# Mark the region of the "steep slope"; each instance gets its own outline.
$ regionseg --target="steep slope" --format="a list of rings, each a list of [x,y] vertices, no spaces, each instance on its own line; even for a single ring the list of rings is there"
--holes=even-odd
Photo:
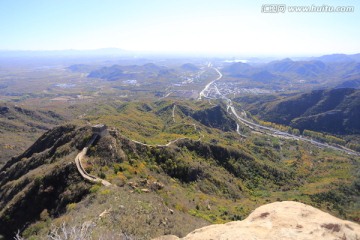
[[[50,227],[50,219],[55,219],[66,213],[73,214],[71,206],[75,205],[90,193],[95,193],[101,187],[82,178],[77,169],[74,161],[77,154],[86,144],[93,134],[90,127],[77,127],[73,125],[66,125],[53,129],[42,136],[28,150],[18,157],[11,160],[0,170],[0,209],[0,234],[8,238],[14,235],[18,230],[23,231],[26,237],[40,234],[41,229],[45,235]],[[134,196],[128,200],[129,189],[135,189],[142,193],[138,186],[155,190],[163,188],[163,184],[156,181],[151,181],[144,179],[144,171],[138,170],[133,179],[139,183],[130,182],[125,186],[122,178],[112,179],[113,185],[85,200],[91,202],[86,204],[86,209],[81,218],[87,217],[93,221],[94,217],[91,210],[97,211],[98,203],[92,203],[93,199],[101,199],[111,191],[114,198],[105,197],[107,201],[116,201],[119,197],[121,203],[134,210],[121,215],[122,219],[115,223],[124,222],[121,230],[132,234],[153,235],[165,234],[162,222],[166,225],[171,224],[177,219],[181,218],[189,224],[178,232],[182,234],[186,231],[191,231],[196,226],[203,226],[207,222],[183,213],[173,215],[173,211],[164,205],[163,200],[148,190],[144,191],[148,195],[140,197]],[[119,166],[114,163],[119,164],[123,162],[132,164],[140,157],[154,157],[161,161],[168,161],[162,157],[171,154],[171,150],[160,153],[142,144],[134,142],[121,136],[116,132],[112,132],[113,136],[109,135],[95,142],[96,148],[90,148],[90,158],[94,160],[92,167],[87,164],[86,171],[98,171],[100,178],[104,173],[109,176],[105,169]],[[193,169],[180,167],[166,169],[166,173],[182,178],[186,181],[192,181],[193,176]],[[127,225],[128,218],[133,218],[135,209],[139,210],[135,223]],[[109,207],[124,212],[123,205]],[[138,206],[137,202],[148,201],[145,205]],[[147,227],[137,230],[146,222]],[[148,203],[155,207],[151,212]],[[180,229],[177,225],[171,228]],[[139,199],[135,203],[134,199]],[[136,177],[138,173],[140,178]]]
[[[347,80],[343,82],[337,86],[335,87],[338,88],[351,88],[360,89],[360,78],[354,78],[356,79]]]
[[[267,121],[288,125],[301,130],[307,129],[309,130],[322,131],[337,134],[349,134],[360,133],[360,124],[358,120],[360,117],[360,91],[355,89],[341,88],[342,89],[322,90],[318,90],[290,97],[286,97],[278,100],[257,104],[251,104],[247,109],[252,113]]]
[[[0,233],[9,238],[19,229],[26,238],[49,238],[48,233],[84,229],[94,238],[120,239],[125,236],[147,239],[167,234],[173,234],[181,237],[197,228],[213,223],[222,223],[242,219],[259,205],[280,200],[299,200],[353,221],[360,221],[360,208],[356,203],[360,200],[359,177],[360,162],[358,157],[331,150],[324,150],[305,142],[276,138],[269,135],[249,134],[245,139],[233,131],[226,132],[213,123],[225,124],[233,121],[222,106],[213,106],[206,102],[181,102],[159,101],[152,102],[112,103],[108,105],[99,105],[89,109],[86,121],[96,123],[117,124],[108,129],[108,133],[96,140],[81,159],[82,167],[87,173],[110,182],[111,186],[102,186],[82,178],[75,165],[75,158],[92,136],[91,128],[72,125],[61,126],[47,132],[30,148],[18,157],[11,159],[0,171]],[[208,126],[194,119],[193,114],[207,114]],[[219,116],[210,116],[213,110]]]
[[[0,150],[2,154],[0,156],[0,167],[12,156],[19,154],[32,144],[41,134],[55,126],[62,123],[66,120],[66,117],[51,110],[40,110],[27,107],[18,106],[10,103],[2,103],[0,106]]]
[[[197,121],[198,121],[206,126],[214,128],[217,128],[223,131],[234,131],[236,128],[236,124],[235,120],[233,120],[225,110],[224,108],[219,105],[214,107],[194,112],[191,116]]]
[[[180,238],[185,240],[220,239],[226,239],[230,240],[243,239],[274,240],[282,239],[295,240],[322,239],[320,240],[335,239],[339,239],[356,240],[360,238],[360,225],[355,223],[339,219],[308,205],[297,202],[285,201],[287,202],[277,202],[261,206],[253,211],[245,220],[241,221],[230,222],[225,224],[207,226],[196,230],[190,233],[185,238]],[[155,240],[172,240],[181,239],[174,236],[163,236]]]
[[[75,125],[67,125],[55,128],[45,134],[34,143],[29,149],[19,156],[8,161],[0,171],[0,232],[8,237],[15,233],[19,229],[23,229],[28,223],[38,219],[41,212],[46,211],[51,216],[55,216],[62,213],[68,203],[79,201],[88,191],[90,185],[83,181],[76,168],[74,160],[78,150],[85,146],[86,142],[91,133],[90,128],[88,127],[76,129]]]

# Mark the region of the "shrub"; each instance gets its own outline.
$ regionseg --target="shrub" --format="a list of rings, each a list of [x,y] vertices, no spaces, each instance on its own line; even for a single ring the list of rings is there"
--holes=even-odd
[[[111,193],[110,189],[105,189],[101,191],[100,194],[103,195],[109,195]]]
[[[74,209],[76,208],[77,204],[75,203],[69,203],[69,205],[68,203],[66,207],[67,211],[75,210]]]
[[[98,177],[102,179],[105,179],[106,177],[105,173],[101,172],[99,174],[98,172]]]
[[[100,189],[101,185],[97,184],[95,185],[94,185],[90,188],[90,192],[93,193],[95,193]]]
[[[30,236],[37,235],[40,233],[41,229],[44,229],[46,226],[47,225],[46,222],[41,221],[30,225],[23,233],[23,237],[25,238],[29,238]]]

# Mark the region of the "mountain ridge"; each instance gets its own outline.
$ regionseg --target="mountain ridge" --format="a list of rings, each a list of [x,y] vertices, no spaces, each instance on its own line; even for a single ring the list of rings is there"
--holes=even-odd
[[[310,92],[288,97],[277,99],[262,103],[249,104],[247,108],[252,114],[257,115],[263,120],[286,125],[303,130],[305,129],[317,131],[322,131],[335,134],[356,134],[360,133],[360,126],[357,121],[360,107],[360,91],[355,89],[347,88],[338,88],[340,89],[320,90],[315,90]]]
[[[57,125],[62,123],[68,119],[68,116],[51,110],[39,109],[8,103],[0,103],[0,137],[1,135],[0,148],[2,152],[0,159],[0,167],[8,159],[24,150],[43,133]]]
[[[281,157],[276,151],[292,148],[294,143],[273,144],[258,137],[236,147],[219,145],[211,140],[206,142],[184,138],[167,145],[153,145],[141,143],[123,136],[118,129],[110,128],[107,134],[94,142],[83,161],[83,167],[88,173],[111,182],[111,187],[101,186],[85,181],[76,168],[75,161],[76,156],[85,146],[92,135],[91,126],[64,125],[50,130],[41,137],[25,152],[9,161],[0,171],[0,206],[3,210],[0,214],[0,233],[10,236],[19,229],[27,229],[23,232],[27,237],[40,233],[34,232],[38,224],[42,224],[43,234],[50,229],[39,216],[45,211],[51,221],[70,223],[69,214],[74,217],[74,221],[82,221],[73,215],[72,206],[77,206],[84,211],[84,217],[90,215],[86,211],[102,213],[102,202],[104,202],[114,218],[122,208],[117,202],[125,196],[144,198],[151,202],[152,206],[159,206],[163,209],[172,209],[152,216],[157,219],[166,218],[169,225],[165,228],[160,227],[153,221],[142,230],[137,229],[145,223],[141,221],[133,222],[131,226],[123,223],[117,226],[128,226],[120,231],[137,236],[148,231],[147,236],[155,237],[167,233],[175,233],[180,237],[200,225],[206,223],[198,217],[205,219],[209,222],[241,219],[249,213],[249,209],[239,208],[237,201],[245,201],[248,205],[255,196],[254,191],[260,194],[264,186],[277,194],[270,199],[279,198],[279,193],[293,188],[306,189],[307,180],[298,169],[307,162],[294,164],[290,169],[286,162],[282,162]],[[342,209],[357,196],[355,185],[347,185],[344,190],[325,189],[324,193],[302,192],[298,196],[318,205],[329,204],[336,209]],[[307,145],[297,145],[301,155],[303,151],[316,151]],[[26,215],[16,215],[25,211],[35,200],[38,204]],[[136,203],[128,199],[126,203],[127,208],[134,208]],[[311,164],[316,164],[316,169],[327,163],[315,160]],[[188,224],[182,229],[183,222],[176,222],[180,215]],[[145,204],[141,218],[148,218]],[[129,218],[133,213],[129,210],[123,221]],[[337,197],[329,200],[327,193]],[[327,172],[334,169],[326,165]],[[202,201],[204,197],[212,200]],[[352,193],[342,197],[348,191]],[[96,201],[88,199],[99,199],[100,203]],[[168,193],[174,197],[168,198]],[[344,199],[338,202],[338,197]],[[212,127],[207,131],[214,131]],[[331,157],[337,158],[336,154]],[[107,223],[113,226],[112,222]],[[317,156],[322,156],[323,152]]]
[[[223,69],[224,74],[229,77],[250,80],[252,84],[259,82],[263,88],[267,88],[280,89],[284,88],[284,84],[296,84],[303,83],[298,86],[303,88],[305,83],[310,88],[323,88],[341,86],[342,83],[349,81],[358,79],[360,75],[359,61],[352,60],[350,61],[322,61],[322,58],[315,58],[295,61],[288,58],[280,60],[277,60],[261,64],[236,63],[226,64]]]

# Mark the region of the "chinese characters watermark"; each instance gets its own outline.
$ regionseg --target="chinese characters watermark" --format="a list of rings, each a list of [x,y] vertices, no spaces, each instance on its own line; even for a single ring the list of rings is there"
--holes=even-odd
[[[285,4],[263,4],[261,7],[261,12],[264,13],[283,13],[287,12],[292,13],[303,13],[301,12],[308,13],[347,13],[354,12],[355,8],[354,6],[341,6],[319,5],[315,5],[293,6],[288,6]]]

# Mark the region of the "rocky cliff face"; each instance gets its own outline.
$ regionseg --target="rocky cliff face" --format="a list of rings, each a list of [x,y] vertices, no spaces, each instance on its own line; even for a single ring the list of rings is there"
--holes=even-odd
[[[314,239],[318,240],[341,239],[354,240],[360,238],[360,225],[352,222],[342,220],[330,215],[315,208],[298,202],[288,201],[276,202],[262,206],[253,211],[245,220],[207,226],[196,230],[190,233],[186,237],[180,239],[193,240],[210,239],[236,239],[279,240],[277,239],[300,240],[305,240]],[[174,240],[179,239],[175,236],[163,236],[155,240]]]

